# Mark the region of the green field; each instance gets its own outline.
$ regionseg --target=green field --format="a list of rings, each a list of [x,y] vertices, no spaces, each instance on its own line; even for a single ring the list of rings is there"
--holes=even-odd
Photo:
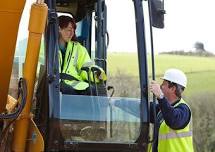
[[[157,78],[161,76],[167,68],[178,68],[184,71],[186,74],[188,78],[188,86],[185,92],[185,96],[189,97],[194,95],[197,94],[205,92],[211,92],[215,94],[215,57],[201,57],[189,56],[169,55],[155,55],[155,66],[156,76]],[[133,53],[111,53],[108,57],[108,74],[112,75],[116,75],[120,72],[118,71],[134,76],[132,77],[137,77],[139,72],[138,73],[137,60],[137,55]],[[148,55],[148,61],[149,77],[149,81],[151,78],[151,57],[152,56]]]

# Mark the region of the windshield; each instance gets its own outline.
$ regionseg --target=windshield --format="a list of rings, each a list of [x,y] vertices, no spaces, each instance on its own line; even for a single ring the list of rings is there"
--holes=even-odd
[[[134,143],[137,139],[139,135],[140,131],[140,105],[139,107],[140,102],[139,99],[129,98],[115,98],[88,96],[63,95],[62,95],[61,96],[60,118],[61,120],[60,126],[62,134],[65,140],[70,141],[70,140],[77,141],[96,141],[107,142]]]
[[[106,62],[107,66],[107,79],[106,83],[108,97],[100,96],[87,96],[69,95],[61,94],[60,99],[60,111],[59,116],[61,132],[63,137],[66,142],[72,141],[87,142],[119,143],[135,143],[139,137],[141,128],[140,111],[140,84],[139,77],[138,54],[137,47],[135,18],[133,4],[132,0],[124,2],[126,9],[130,14],[128,19],[127,12],[118,12],[117,14],[113,14],[111,10],[107,12],[107,26],[109,37],[109,45],[107,49],[107,58]],[[92,35],[91,56],[92,60],[97,60],[97,54],[102,50],[97,50],[94,43],[98,38],[94,29],[98,27],[97,19],[96,13],[93,13],[92,28]],[[107,7],[118,10],[118,1],[111,3],[107,2]],[[81,23],[77,23],[78,27],[76,31],[78,37],[80,32]],[[97,89],[99,93],[101,90]],[[121,40],[123,36],[123,42]],[[98,83],[97,86],[99,88]]]

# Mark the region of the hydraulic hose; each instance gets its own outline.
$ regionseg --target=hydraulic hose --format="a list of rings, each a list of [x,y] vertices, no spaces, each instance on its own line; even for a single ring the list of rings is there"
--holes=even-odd
[[[0,135],[0,151],[4,151],[5,145],[1,145],[4,144],[4,140],[7,136],[8,131],[10,127],[15,121],[19,116],[24,108],[25,104],[26,104],[27,90],[26,80],[24,78],[20,78],[18,86],[18,100],[20,96],[21,98],[21,100],[19,105],[15,112],[8,114],[0,114],[0,119],[10,119],[9,123],[6,126],[2,131]]]
[[[23,109],[26,103],[27,92],[27,88],[26,81],[24,78],[20,78],[18,86],[18,99],[21,95],[21,101],[19,106],[16,110],[15,112],[8,114],[0,114],[0,119],[15,119],[19,116]]]

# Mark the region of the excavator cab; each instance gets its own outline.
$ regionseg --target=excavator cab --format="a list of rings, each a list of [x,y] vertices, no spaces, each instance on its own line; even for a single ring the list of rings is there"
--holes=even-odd
[[[47,1],[48,6],[50,9],[48,16],[48,23],[44,37],[45,50],[46,54],[44,65],[40,64],[42,68],[39,70],[38,87],[36,90],[36,104],[34,121],[35,121],[44,138],[45,145],[45,151],[52,151],[56,150],[63,151],[122,151],[128,149],[125,151],[136,151],[144,140],[147,140],[147,136],[140,138],[140,134],[143,132],[147,132],[147,125],[141,122],[141,111],[146,108],[146,106],[141,110],[141,100],[137,98],[121,97],[116,97],[106,96],[100,93],[102,89],[101,87],[96,88],[97,96],[70,95],[60,92],[59,85],[60,75],[58,70],[58,42],[58,23],[57,16],[61,13],[67,13],[75,18],[77,22],[77,29],[76,33],[79,41],[86,47],[95,63],[97,65],[101,67],[107,72],[107,49],[108,45],[107,18],[107,9],[105,1],[86,1],[81,0],[75,1],[60,1],[60,0],[55,3],[52,1]],[[132,105],[131,110],[125,110],[129,103]],[[106,89],[108,88],[107,82],[103,82]],[[94,43],[92,39],[94,36]]]
[[[133,69],[131,70],[136,70],[135,79],[120,73],[126,69],[126,67],[120,71],[116,69],[111,71],[111,66],[117,66],[112,58],[120,58],[117,53],[109,57],[107,52],[109,44],[113,40],[108,32],[108,27],[107,12],[112,10],[110,6],[108,11],[105,0],[46,0],[43,2],[38,0],[38,3],[34,4],[34,8],[31,12],[33,17],[30,19],[29,31],[30,31],[27,48],[26,57],[23,69],[23,79],[20,79],[19,88],[19,99],[18,106],[20,103],[18,114],[13,119],[13,121],[8,121],[1,129],[4,133],[1,138],[1,144],[10,145],[3,148],[9,151],[73,151],[112,151],[116,152],[127,151],[147,151],[147,147],[149,142],[149,113],[148,72],[146,36],[144,5],[151,6],[146,10],[151,10],[157,15],[152,20],[150,14],[147,18],[151,21],[153,26],[163,28],[163,12],[160,4],[137,0],[129,1],[129,11],[132,10],[134,15],[131,21],[126,21],[133,23],[130,29],[123,32],[129,32],[129,30],[134,30],[134,35],[127,40],[131,41],[134,40],[136,55],[136,60],[130,61]],[[96,87],[97,96],[74,95],[64,94],[60,91],[60,78],[58,56],[58,21],[57,16],[62,13],[67,13],[76,19],[77,23],[77,29],[76,33],[79,41],[88,51],[95,64],[103,68],[108,76],[107,82],[102,82],[102,87],[98,86]],[[122,89],[135,89],[138,94],[130,94]],[[43,47],[39,47],[42,33],[45,36],[41,43]],[[115,87],[118,83],[122,82],[126,78],[122,86]],[[122,22],[124,17],[119,17],[117,21]],[[5,114],[0,116],[3,119],[10,119],[9,117],[5,118]],[[1,102],[3,108],[7,104],[5,102]],[[122,65],[118,67],[123,67],[123,62],[118,61]],[[120,33],[122,39],[125,33]],[[5,81],[0,78],[1,82]],[[152,0],[155,2],[160,0]]]

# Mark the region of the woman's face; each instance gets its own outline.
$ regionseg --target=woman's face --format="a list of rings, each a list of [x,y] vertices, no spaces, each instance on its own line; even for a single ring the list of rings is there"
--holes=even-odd
[[[69,42],[72,38],[74,36],[74,32],[75,32],[73,27],[71,23],[70,22],[66,28],[61,28],[63,29],[59,28],[60,38],[65,42]]]

